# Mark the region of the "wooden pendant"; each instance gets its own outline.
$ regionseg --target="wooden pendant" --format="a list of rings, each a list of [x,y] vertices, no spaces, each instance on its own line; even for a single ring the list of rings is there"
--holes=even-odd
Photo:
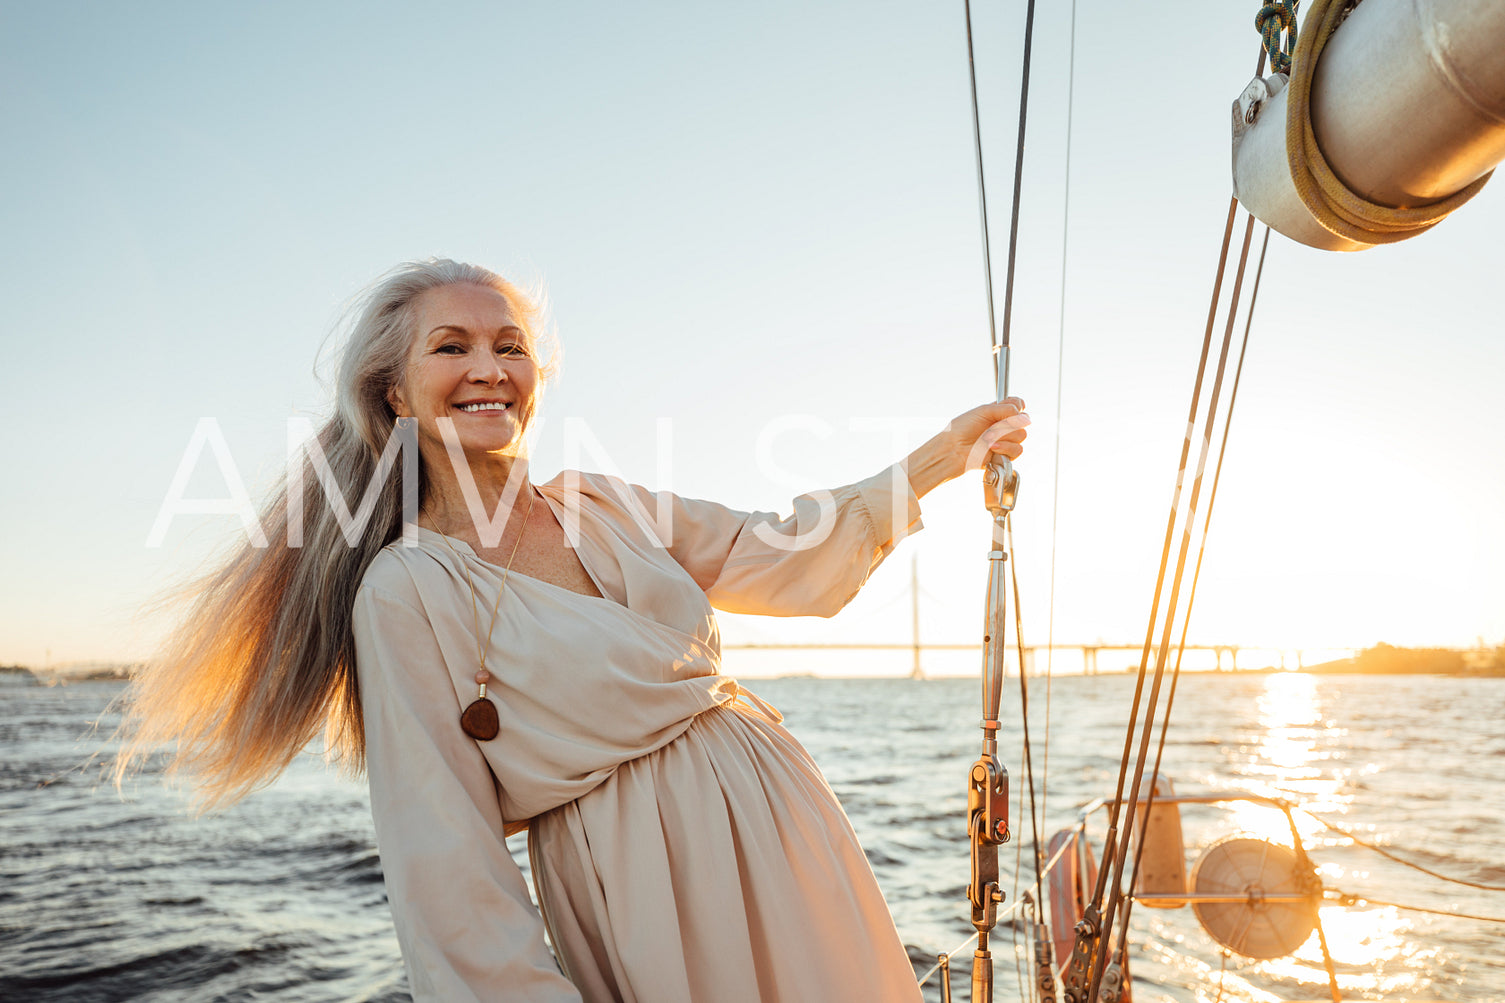
[[[499,733],[499,717],[496,707],[489,699],[482,697],[475,700],[464,709],[461,718],[461,729],[469,736],[480,741],[487,741],[495,738]]]

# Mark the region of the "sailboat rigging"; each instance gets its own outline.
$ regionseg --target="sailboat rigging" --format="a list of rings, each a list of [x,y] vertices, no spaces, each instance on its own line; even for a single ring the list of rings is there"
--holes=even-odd
[[[1020,611],[1015,583],[1016,630],[1035,881],[1007,910],[1031,926],[1032,995],[1044,1003],[1121,1003],[1132,996],[1128,964],[1129,919],[1135,902],[1159,908],[1190,904],[1204,928],[1225,949],[1259,959],[1291,953],[1316,932],[1332,1001],[1343,999],[1319,909],[1324,900],[1353,901],[1324,886],[1302,842],[1290,801],[1244,793],[1177,794],[1161,771],[1170,718],[1272,228],[1292,239],[1324,249],[1354,250],[1408,238],[1432,227],[1479,192],[1505,153],[1505,62],[1495,56],[1505,44],[1505,6],[1485,0],[1436,0],[1407,6],[1380,0],[1359,4],[1316,0],[1298,33],[1296,2],[1276,0],[1261,7],[1255,22],[1263,41],[1255,77],[1233,105],[1234,154],[1233,184],[1148,620],[1114,793],[1084,806],[1077,824],[1057,833],[1043,854],[1038,831]],[[1011,518],[1018,496],[1018,473],[1001,458],[984,469],[984,501],[992,519],[983,667],[983,751],[969,772],[967,825],[971,862],[968,896],[977,945],[972,958],[971,1003],[992,1003],[993,973],[989,937],[1001,916],[998,847],[1009,838],[1008,773],[998,759],[999,706],[1004,670]],[[992,272],[970,1],[965,9],[987,305],[999,401],[1007,393],[1010,323],[1025,145],[1034,3],[1026,8],[1011,223],[1001,336],[995,335]],[[1179,806],[1252,802],[1284,813],[1292,846],[1241,838],[1216,844],[1185,873]],[[1441,108],[1425,128],[1397,139],[1383,126],[1391,116]],[[1087,842],[1086,820],[1100,810],[1108,814],[1100,860]],[[1266,223],[1247,300],[1244,295],[1256,223]],[[1242,204],[1243,226],[1227,300],[1222,293]],[[949,953],[923,979],[940,972],[942,1001],[951,1001]],[[1362,71],[1361,100],[1343,96],[1345,84]],[[1390,143],[1388,155],[1360,163],[1356,153]],[[1244,331],[1230,380],[1228,368],[1240,316]],[[1216,462],[1202,501],[1215,432],[1221,430]],[[1194,539],[1199,548],[1183,600],[1183,584]],[[1389,75],[1397,85],[1388,92],[1375,82]],[[1264,77],[1266,55],[1275,73]]]
[[[983,641],[982,750],[968,775],[968,830],[971,865],[967,890],[977,942],[972,963],[972,999],[986,1003],[993,1000],[993,964],[988,938],[997,923],[997,906],[1005,898],[999,878],[998,847],[1010,839],[1008,811],[1009,777],[998,757],[999,712],[1006,659],[1008,521],[1018,498],[1019,476],[1008,459],[994,454],[984,468],[984,503],[991,517],[986,616]],[[1028,0],[1024,37],[1024,52],[1002,329],[995,333],[990,237],[987,219],[985,177],[973,42],[970,0],[965,0],[968,55],[990,340],[994,358],[996,399],[1003,402],[1008,394],[1010,334],[1027,117],[1029,76],[1035,6],[1034,0]]]

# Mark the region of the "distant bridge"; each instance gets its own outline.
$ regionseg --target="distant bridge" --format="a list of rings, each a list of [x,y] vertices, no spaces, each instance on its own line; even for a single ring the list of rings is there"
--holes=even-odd
[[[912,625],[909,643],[881,643],[850,645],[838,643],[805,645],[721,645],[722,651],[908,651],[915,655],[908,674],[910,679],[924,679],[927,675],[920,663],[921,651],[976,651],[980,656],[984,646],[979,641],[968,645],[932,645],[920,642],[920,560],[917,555],[909,564],[909,617]],[[1298,648],[1282,648],[1278,645],[1186,645],[1186,651],[1211,651],[1218,659],[1218,672],[1224,671],[1224,655],[1228,656],[1228,672],[1239,672],[1239,651],[1266,652],[1279,655],[1281,669],[1288,669],[1287,657],[1296,657],[1296,670],[1306,669],[1306,651]],[[1082,653],[1082,672],[1097,676],[1097,651],[1135,651],[1135,665],[1145,642],[1134,645],[1113,645],[1097,642],[1090,645],[1025,645],[1025,672],[1034,675],[1035,652],[1073,651]],[[1359,654],[1359,648],[1313,648],[1308,651],[1321,652],[1324,661],[1341,651],[1349,656]],[[1159,646],[1150,649],[1151,662]],[[1010,647],[1010,658],[1016,649]]]
[[[790,651],[829,650],[858,651],[910,651],[913,656],[910,678],[925,678],[921,658],[923,651],[972,651],[981,653],[981,643],[912,643],[752,643],[723,645],[724,651]],[[1279,669],[1293,668],[1288,663],[1289,658],[1294,658],[1296,670],[1304,669],[1306,662],[1307,650],[1271,646],[1226,644],[1202,645],[1186,644],[1185,651],[1214,652],[1216,659],[1216,671],[1224,671],[1225,654],[1228,661],[1227,671],[1239,671],[1238,658],[1240,650],[1279,654]],[[1026,669],[1032,671],[1038,652],[1063,651],[1081,653],[1084,673],[1090,675],[1098,675],[1098,653],[1102,651],[1141,653],[1143,649],[1143,642],[1136,644],[1117,644],[1101,643],[1081,644],[1025,645]],[[1321,648],[1324,657],[1330,657],[1333,652],[1352,649]],[[1157,648],[1151,648],[1152,662]]]
[[[973,651],[981,653],[982,643],[921,643],[920,589],[917,554],[911,561],[911,640],[907,643],[849,643],[775,644],[755,643],[722,645],[724,650],[765,651],[793,650],[912,651],[911,678],[925,679],[921,661],[922,651]],[[1142,653],[1144,644],[1111,644],[1098,642],[1089,644],[1025,645],[1025,672],[1032,674],[1038,651],[1076,651],[1081,653],[1083,672],[1088,675],[1098,675],[1098,653],[1102,651]],[[1228,671],[1238,671],[1239,650],[1279,654],[1279,669],[1288,669],[1287,656],[1294,656],[1297,671],[1306,667],[1306,650],[1269,646],[1224,644],[1220,645],[1188,645],[1186,651],[1215,653],[1217,671],[1223,671],[1225,653],[1229,662]],[[1352,657],[1358,649],[1313,648],[1329,659],[1337,652],[1345,652]],[[1155,658],[1156,646],[1151,648],[1151,660]]]

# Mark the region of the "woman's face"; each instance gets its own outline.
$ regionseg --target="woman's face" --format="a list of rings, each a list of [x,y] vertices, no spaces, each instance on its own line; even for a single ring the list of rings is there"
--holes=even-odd
[[[445,445],[436,419],[450,418],[465,454],[491,453],[518,456],[535,408],[539,371],[532,341],[519,324],[506,297],[493,289],[465,283],[428,289],[415,300],[417,323],[403,380],[389,392],[388,399],[398,416],[417,418],[420,451],[426,463],[447,462]]]

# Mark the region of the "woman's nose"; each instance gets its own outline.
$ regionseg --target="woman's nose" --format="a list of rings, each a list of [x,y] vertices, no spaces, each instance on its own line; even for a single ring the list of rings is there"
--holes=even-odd
[[[500,359],[490,352],[481,355],[472,367],[470,376],[472,381],[495,385],[499,385],[507,380],[507,372]]]

